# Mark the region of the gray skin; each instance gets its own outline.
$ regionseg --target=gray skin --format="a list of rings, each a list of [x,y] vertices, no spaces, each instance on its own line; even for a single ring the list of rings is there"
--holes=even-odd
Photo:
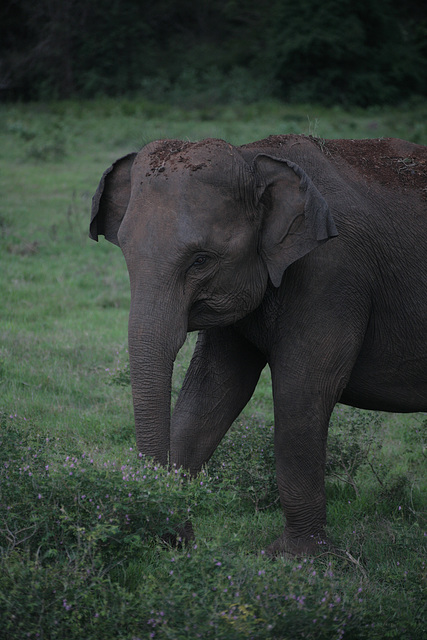
[[[427,201],[426,186],[427,148],[399,140],[353,141],[318,141],[309,137],[292,135],[275,137],[238,148],[216,139],[199,142],[159,141],[121,159],[106,171],[94,196],[90,235],[96,241],[100,233],[122,249],[129,270],[131,293],[129,328],[130,367],[138,449],[163,464],[170,463],[197,473],[208,460],[226,432],[251,397],[263,368],[267,363],[271,369],[275,417],[275,452],[279,493],[286,520],[284,532],[269,548],[269,553],[313,553],[325,539],[326,513],[324,475],[328,422],[336,402],[363,408],[399,412],[427,411]],[[195,351],[171,419],[170,398],[173,363],[188,331],[200,330]]]

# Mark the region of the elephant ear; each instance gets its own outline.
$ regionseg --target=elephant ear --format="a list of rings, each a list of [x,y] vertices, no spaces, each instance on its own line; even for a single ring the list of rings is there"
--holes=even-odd
[[[337,235],[337,231],[327,203],[304,171],[297,165],[290,161],[259,153],[253,161],[255,172],[262,184],[258,188],[258,201],[262,204],[263,216],[261,226],[260,253],[267,267],[270,278],[274,286],[279,287],[284,272],[288,266],[327,240]]]
[[[117,234],[126,211],[130,197],[131,185],[131,169],[137,153],[131,153],[113,163],[113,165],[106,170],[101,179],[95,194],[92,200],[92,213],[91,217],[89,237],[97,242],[99,235],[104,235],[107,240],[119,246]]]

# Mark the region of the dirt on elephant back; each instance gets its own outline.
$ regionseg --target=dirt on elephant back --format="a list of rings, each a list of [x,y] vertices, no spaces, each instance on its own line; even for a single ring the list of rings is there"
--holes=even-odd
[[[342,139],[336,140],[321,140],[317,143],[325,154],[329,155],[337,163],[341,157],[359,172],[367,182],[373,181],[396,190],[420,190],[427,199],[427,147],[389,138],[381,139],[349,140]]]
[[[419,189],[427,200],[427,147],[392,138],[376,139],[334,139],[326,140],[309,136],[292,134],[287,135],[271,136],[264,140],[244,145],[245,149],[257,148],[280,149],[282,154],[286,156],[286,150],[304,142],[312,143],[336,164],[341,165],[343,160],[354,169],[368,182],[374,182],[399,191]]]

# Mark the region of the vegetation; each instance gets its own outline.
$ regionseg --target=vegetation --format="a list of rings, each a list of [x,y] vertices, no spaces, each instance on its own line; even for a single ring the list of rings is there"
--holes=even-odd
[[[338,406],[332,419],[327,474],[329,536],[336,547],[314,559],[268,559],[263,550],[281,531],[283,524],[275,483],[272,441],[273,418],[269,374],[265,370],[252,401],[224,439],[205,471],[195,480],[158,468],[136,452],[126,353],[129,288],[126,268],[120,250],[102,239],[97,245],[87,238],[90,201],[102,172],[115,158],[156,137],[222,137],[233,143],[244,143],[274,133],[306,133],[323,137],[367,137],[392,135],[427,143],[427,112],[422,102],[395,109],[347,110],[263,102],[249,106],[211,104],[190,110],[140,99],[99,99],[95,101],[0,106],[0,176],[2,196],[0,219],[0,636],[6,640],[38,639],[109,640],[208,638],[223,640],[274,639],[344,640],[398,638],[405,640],[421,638],[425,622],[426,530],[421,511],[426,500],[425,467],[426,415],[377,414]],[[175,399],[191,356],[194,338],[191,334],[175,366],[173,392]],[[171,532],[191,518],[197,537],[188,547],[174,543]]]
[[[268,6],[255,0],[156,0],[112,0],[107,5],[99,0],[39,0],[35,3],[24,0],[5,0],[0,11],[0,85],[7,96],[26,100],[76,96],[125,95],[142,91],[149,97],[155,92],[167,98],[189,90],[194,98],[196,88],[218,101],[244,98],[253,102],[268,96],[293,101],[314,101],[326,104],[368,105],[400,102],[413,95],[427,96],[427,16],[424,0],[403,4],[395,0],[298,0],[271,0]]]

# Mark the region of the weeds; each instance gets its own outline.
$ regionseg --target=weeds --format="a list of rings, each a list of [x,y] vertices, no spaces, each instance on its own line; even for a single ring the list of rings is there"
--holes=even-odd
[[[381,462],[377,462],[382,446],[382,419],[380,413],[361,411],[356,409],[340,407],[335,410],[331,422],[328,438],[327,448],[328,452],[326,467],[326,475],[347,483],[352,487],[357,497],[360,493],[356,478],[359,471],[363,466],[368,466],[379,484],[383,486],[384,469]]]
[[[210,475],[218,480],[222,486],[232,487],[239,493],[240,497],[252,504],[256,511],[278,506],[278,491],[276,479],[273,440],[273,426],[265,424],[254,416],[246,420],[239,421],[226,435],[210,461],[208,467]]]

